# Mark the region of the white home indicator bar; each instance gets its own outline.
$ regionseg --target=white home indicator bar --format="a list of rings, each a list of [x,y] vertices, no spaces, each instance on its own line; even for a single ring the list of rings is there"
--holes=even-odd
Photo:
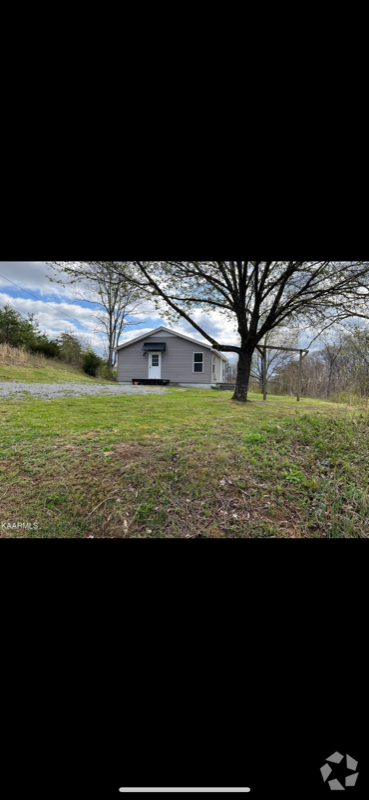
[[[249,792],[252,790],[248,787],[240,788],[199,788],[178,787],[174,788],[120,788],[119,791],[123,793],[159,793],[163,792],[168,793],[211,793],[215,792],[220,793],[230,793],[228,792],[237,793]]]

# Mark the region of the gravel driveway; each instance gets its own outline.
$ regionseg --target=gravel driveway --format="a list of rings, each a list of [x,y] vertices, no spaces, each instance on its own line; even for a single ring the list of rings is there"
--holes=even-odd
[[[145,395],[150,394],[157,394],[161,395],[166,393],[166,389],[157,387],[139,387],[120,385],[79,383],[49,384],[5,382],[7,383],[0,383],[0,397],[27,398],[30,394],[36,397],[44,399],[53,399],[68,396],[77,397],[86,396],[115,396],[125,394],[141,394]]]

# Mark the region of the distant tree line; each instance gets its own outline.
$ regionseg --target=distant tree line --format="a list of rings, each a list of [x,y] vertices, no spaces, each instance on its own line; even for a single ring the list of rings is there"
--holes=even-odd
[[[107,379],[114,379],[114,372],[104,359],[94,352],[90,346],[86,345],[74,334],[70,332],[63,332],[56,338],[49,338],[46,334],[41,332],[39,322],[32,313],[25,317],[6,304],[0,311],[0,344],[7,344],[15,348],[23,348],[34,354],[41,354],[48,358],[56,358],[74,367],[84,370],[86,374],[94,377],[98,376]]]
[[[303,362],[302,396],[339,402],[359,402],[369,405],[369,327],[351,324],[346,330],[342,329],[328,335],[323,334],[318,339],[316,349],[311,350]],[[267,389],[270,394],[295,396],[298,383],[299,359],[286,351],[270,350],[267,354]],[[253,357],[250,385],[250,392],[262,392],[262,379],[259,353]],[[289,334],[284,331],[271,340],[266,337],[265,344],[282,344],[286,347],[293,346],[300,347],[294,331]],[[226,366],[226,379],[234,384],[237,374],[237,365],[234,361]]]
[[[350,330],[338,332],[328,337],[321,336],[320,345],[316,350],[310,352],[303,362],[303,373],[302,392],[303,396],[338,401],[358,400],[367,404],[369,399],[369,328],[364,328],[360,326],[352,326]],[[295,395],[298,376],[298,361],[291,359],[288,363],[282,364],[275,370],[268,383],[268,391],[274,394]]]

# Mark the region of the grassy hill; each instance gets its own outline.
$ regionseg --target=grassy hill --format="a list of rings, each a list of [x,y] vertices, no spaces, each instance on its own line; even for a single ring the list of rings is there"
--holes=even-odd
[[[347,406],[305,399],[298,403],[293,398],[269,396],[265,405],[259,395],[249,395],[252,402],[244,405],[231,402],[231,393],[202,390],[170,390],[164,395],[130,395],[80,398],[0,400],[0,522],[37,523],[37,529],[0,529],[0,538],[10,537],[240,538],[369,538],[369,469],[368,452],[369,416]]]
[[[0,382],[10,381],[36,383],[92,382],[96,382],[96,379],[88,377],[83,371],[73,367],[55,359],[48,359],[41,355],[33,355],[22,349],[13,348],[8,345],[0,344]],[[107,383],[99,378],[98,382]]]

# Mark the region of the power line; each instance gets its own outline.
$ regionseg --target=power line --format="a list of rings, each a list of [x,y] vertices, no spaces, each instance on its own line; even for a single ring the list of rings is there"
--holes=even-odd
[[[67,316],[78,324],[82,323],[76,319],[71,317],[67,312],[63,312],[59,311],[49,303],[38,298],[30,292],[22,287],[21,287],[7,277],[0,274],[0,276],[15,286],[22,291],[26,292],[27,293],[32,297],[37,300],[37,301],[49,306],[51,308],[58,313],[64,315],[62,316]]]

